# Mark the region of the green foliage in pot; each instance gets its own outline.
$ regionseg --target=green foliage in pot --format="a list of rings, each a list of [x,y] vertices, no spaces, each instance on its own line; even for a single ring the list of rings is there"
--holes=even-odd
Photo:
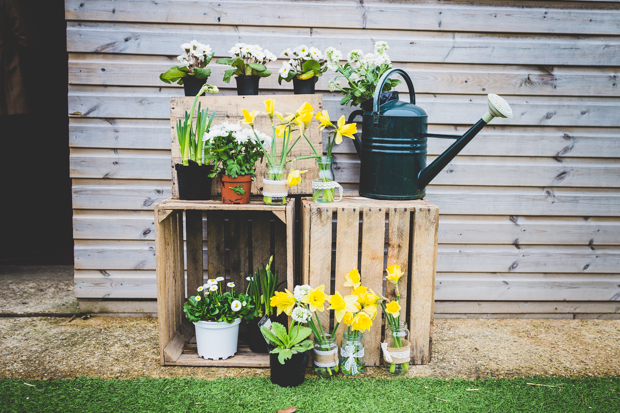
[[[294,354],[306,352],[314,347],[312,341],[307,339],[313,331],[309,328],[298,324],[293,323],[288,333],[285,326],[279,323],[275,322],[271,324],[271,329],[261,326],[261,332],[275,348],[269,352],[273,354],[278,354],[278,359],[281,364],[284,364],[286,360],[291,358]]]
[[[203,139],[199,138],[209,131],[212,122],[215,114],[208,115],[208,108],[202,111],[199,103],[197,116],[196,129],[193,128],[193,116],[198,98],[205,92],[214,93],[218,92],[217,88],[206,83],[201,89],[194,99],[191,111],[188,113],[186,110],[183,122],[179,119],[177,122],[176,129],[183,166],[189,166],[189,159],[201,166],[204,162],[205,156]]]
[[[327,61],[319,49],[313,47],[309,49],[306,45],[297,46],[294,50],[288,49],[284,50],[282,55],[290,59],[288,62],[283,62],[279,74],[278,83],[281,84],[282,80],[289,82],[295,78],[302,80],[312,79],[316,82],[321,75],[327,70]]]
[[[197,295],[189,297],[184,304],[183,309],[189,320],[193,322],[205,321],[224,322],[231,324],[238,318],[242,318],[246,320],[251,319],[255,311],[255,307],[251,297],[245,294],[234,291],[235,284],[231,282],[226,284],[227,289],[222,288],[223,278],[220,277],[214,280],[209,280],[205,285],[198,287]]]
[[[254,276],[247,277],[248,282],[249,281],[247,294],[251,297],[253,302],[256,303],[255,308],[255,317],[271,316],[275,311],[270,304],[271,297],[273,297],[279,285],[278,282],[278,272],[277,268],[273,273],[271,270],[273,260],[273,256],[271,256],[268,264],[263,266],[263,268],[255,270]]]
[[[160,74],[160,80],[168,84],[175,83],[183,85],[183,77],[192,76],[198,79],[206,79],[211,75],[211,71],[205,67],[210,63],[214,55],[209,45],[198,43],[195,39],[190,42],[182,44],[181,47],[184,51],[184,53],[176,57],[181,65],[172,67],[164,73]]]
[[[218,59],[215,63],[232,66],[232,69],[226,70],[223,78],[224,82],[229,83],[233,75],[240,76],[252,76],[267,77],[271,75],[271,71],[267,70],[266,63],[277,60],[277,56],[265,49],[263,50],[259,45],[250,45],[242,43],[238,43],[229,50],[231,57]]]

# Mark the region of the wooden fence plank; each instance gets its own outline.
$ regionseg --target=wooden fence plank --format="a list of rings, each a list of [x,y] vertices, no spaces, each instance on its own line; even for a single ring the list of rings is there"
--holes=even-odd
[[[272,216],[271,212],[256,211],[251,212],[252,224],[252,253],[253,271],[267,265],[271,254],[271,237],[270,220]]]
[[[157,295],[157,310],[159,314],[168,314],[170,304],[167,299],[168,283],[167,270],[168,268],[167,263],[168,259],[167,255],[166,238],[170,235],[166,234],[167,222],[169,220],[157,223],[156,230],[159,235],[157,245],[157,287],[155,291]],[[159,333],[160,364],[164,365],[164,349],[171,337],[170,332],[169,321],[167,317],[158,317]],[[75,296],[80,297],[78,289]]]
[[[214,279],[218,277],[225,277],[225,244],[224,221],[224,215],[222,211],[207,211],[207,247],[209,252],[208,257],[208,269],[209,279]]]
[[[616,302],[512,302],[482,301],[477,302],[473,301],[437,301],[436,306],[436,314],[454,314],[458,313],[475,314],[499,313],[512,314],[537,313],[541,314],[562,313],[620,313],[620,305]]]
[[[373,290],[377,294],[382,294],[383,290],[384,239],[385,233],[385,222],[386,208],[367,207],[363,209],[362,240],[360,271],[362,284],[366,287]],[[378,344],[381,342],[381,322],[383,315],[380,306],[377,310],[377,315],[369,331],[364,334],[365,338],[365,356],[364,361],[365,365],[374,366],[378,366],[380,362],[380,352]]]
[[[235,211],[229,215],[230,225],[229,224],[230,232],[230,262],[231,266],[230,273],[231,281],[235,283],[238,291],[246,291],[248,283],[246,279],[250,273],[249,262],[249,211]]]
[[[310,236],[309,281],[314,289],[322,285],[326,294],[330,294],[331,289],[332,257],[332,235],[331,231],[332,221],[332,209],[328,206],[323,206],[320,204],[315,204],[310,207],[311,218]],[[324,331],[330,331],[330,319],[328,311],[319,312],[319,318]]]
[[[408,208],[388,208],[388,237],[387,266],[395,265],[399,265],[404,274],[399,281],[398,285],[402,310],[402,314],[405,315],[409,313],[408,304],[409,299],[408,288],[408,280],[411,276],[408,270],[409,266],[410,230],[410,225],[412,217],[412,211]],[[391,300],[395,300],[397,296],[394,285],[388,281],[386,284],[386,297]],[[406,316],[402,316],[402,320],[406,320]]]
[[[196,294],[196,289],[203,284],[203,211],[197,211],[187,210],[185,213],[186,229],[187,247],[187,296]]]

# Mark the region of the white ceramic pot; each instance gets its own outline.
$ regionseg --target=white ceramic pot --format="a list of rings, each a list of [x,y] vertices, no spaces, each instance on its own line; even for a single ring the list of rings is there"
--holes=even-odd
[[[199,356],[204,358],[213,360],[224,359],[234,356],[237,350],[239,327],[241,320],[239,317],[231,324],[224,322],[202,321],[198,323],[194,322],[196,333],[197,351]]]

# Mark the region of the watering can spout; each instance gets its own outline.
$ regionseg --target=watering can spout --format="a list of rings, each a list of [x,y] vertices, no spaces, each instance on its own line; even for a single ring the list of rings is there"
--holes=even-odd
[[[497,95],[493,94],[488,94],[488,110],[478,122],[474,125],[443,153],[439,156],[429,165],[418,173],[417,186],[419,190],[423,190],[445,167],[478,133],[484,127],[495,117],[508,118],[512,117],[512,111],[509,105],[504,99]]]

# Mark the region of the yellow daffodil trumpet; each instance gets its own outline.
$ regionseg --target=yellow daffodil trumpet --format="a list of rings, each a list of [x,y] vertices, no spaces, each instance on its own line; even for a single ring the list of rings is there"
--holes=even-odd
[[[307,170],[302,170],[302,171],[294,169],[289,173],[288,178],[288,186],[291,187],[295,186],[301,183],[302,179],[300,175],[307,172]]]
[[[346,274],[345,277],[345,281],[344,286],[347,287],[351,287],[354,289],[360,286],[361,284],[360,279],[360,275],[359,270],[355,269]]]
[[[324,292],[325,286],[321,285],[315,289],[311,289],[311,291],[302,298],[301,302],[310,305],[310,311],[313,312],[320,311],[320,312],[324,311],[324,302],[329,298]]]
[[[252,126],[254,126],[254,121],[257,114],[258,114],[256,110],[251,111],[253,112],[249,112],[245,109],[242,109],[242,111],[244,118],[243,122]]]

